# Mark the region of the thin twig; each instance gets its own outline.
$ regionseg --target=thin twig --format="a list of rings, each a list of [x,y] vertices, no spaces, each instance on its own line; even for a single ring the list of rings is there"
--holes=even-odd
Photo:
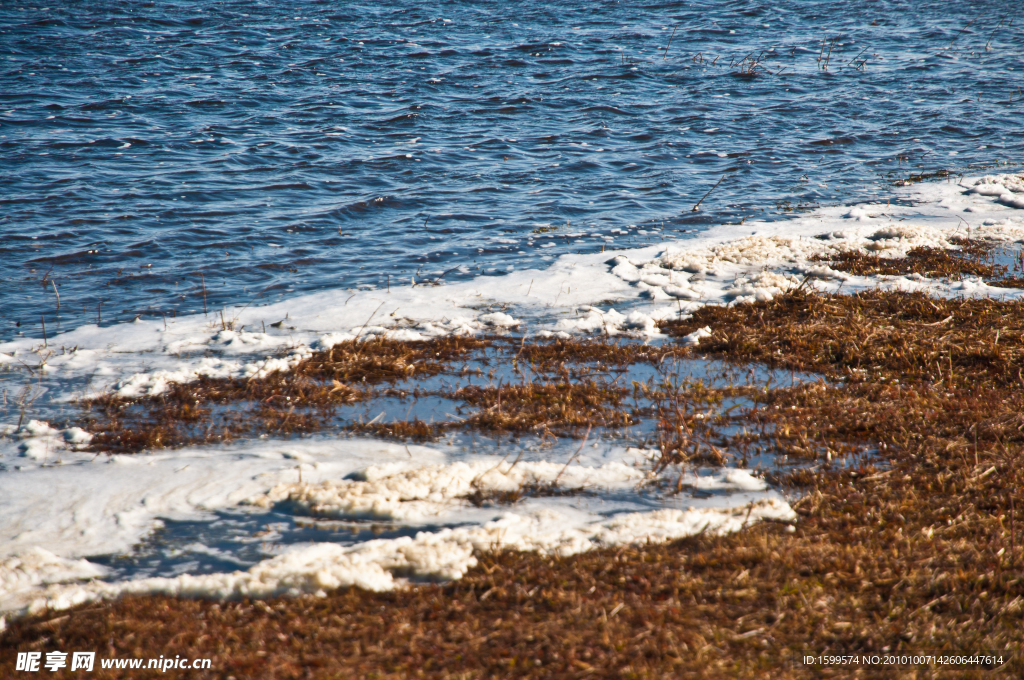
[[[964,28],[959,31],[950,43],[949,48],[952,48],[954,42],[958,39],[960,35],[970,27],[978,19],[976,18],[966,24]]]
[[[385,303],[381,301],[381,303],[374,311],[360,329],[355,338],[355,340],[358,340],[361,334],[368,324],[373,317]]]
[[[846,66],[848,66],[853,63],[870,48],[866,47],[861,51],[861,52],[852,59],[850,60]]]
[[[200,273],[202,284],[203,295],[204,305],[204,315],[208,314],[207,313],[207,296],[205,284],[205,279],[204,274]]]
[[[444,272],[433,281],[434,284],[438,284],[441,278],[442,278],[453,271],[459,269],[461,265],[452,268]]]
[[[830,57],[835,45],[839,38],[838,36],[832,39],[829,47],[829,51],[826,57],[825,62],[821,70],[827,71],[828,66],[830,62]]]
[[[557,485],[559,479],[568,467],[581,453],[587,441],[593,425],[588,425],[588,428],[582,443],[577,451],[569,459],[565,465],[552,482],[552,486]]]
[[[663,59],[667,59],[667,55],[678,26],[674,27],[673,31],[667,46],[665,50],[665,54],[663,58]]]
[[[692,209],[691,211],[694,212],[698,211],[699,206],[725,178],[725,174],[724,173],[721,179],[699,200]]]

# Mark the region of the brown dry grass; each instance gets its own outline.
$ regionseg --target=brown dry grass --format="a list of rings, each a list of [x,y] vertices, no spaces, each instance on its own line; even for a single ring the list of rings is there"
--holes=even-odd
[[[351,590],[309,599],[222,603],[144,597],[88,606],[70,614],[15,621],[0,642],[0,673],[11,668],[15,650],[94,649],[113,654],[213,656],[215,671],[204,677],[269,678],[330,677],[414,678],[982,677],[983,669],[861,665],[826,669],[800,663],[804,653],[1001,653],[1007,661],[1000,677],[1024,677],[1024,536],[1020,494],[1024,461],[1024,304],[992,300],[941,300],[917,294],[878,291],[849,296],[811,294],[800,291],[766,303],[700,310],[692,319],[665,327],[678,336],[710,324],[714,335],[702,341],[698,351],[740,363],[755,362],[826,375],[830,381],[760,391],[756,405],[738,416],[749,428],[738,440],[817,465],[775,473],[775,480],[802,494],[793,504],[801,518],[793,534],[776,525],[760,525],[726,537],[699,536],[669,545],[604,550],[565,559],[518,553],[482,554],[482,564],[460,582],[382,594]],[[826,463],[855,450],[874,452],[873,463],[845,466]],[[705,391],[696,408],[714,401],[714,391]],[[665,465],[685,464],[688,449]],[[660,415],[677,426],[667,406]]]
[[[865,527],[863,502],[837,488],[848,480],[836,480],[799,505],[803,519],[794,535],[776,525],[761,525],[728,537],[695,537],[671,545],[605,550],[561,560],[519,553],[490,554],[459,583],[378,594],[352,589],[317,599],[217,603],[165,598],[133,598],[88,607],[71,615],[16,622],[1,641],[0,671],[12,669],[14,649],[98,649],[100,658],[118,655],[212,657],[212,672],[191,672],[189,678],[223,678],[630,678],[983,677],[980,670],[863,666],[826,671],[801,663],[804,654],[898,651],[926,647],[950,652],[993,651],[988,620],[1003,619],[1004,636],[1020,637],[1019,583],[1005,569],[994,579],[979,581],[964,559],[965,549],[942,552],[941,548],[975,541],[966,526],[916,546],[907,538],[907,524],[895,515],[881,515]],[[157,677],[157,673],[105,671],[87,677]],[[1003,672],[1008,678],[1024,669],[1016,659]],[[870,495],[872,483],[864,482],[861,491]]]
[[[680,382],[676,376],[664,375],[661,381],[634,382],[634,393],[652,406],[642,410],[656,417],[657,449],[661,452],[653,467],[657,485],[664,484],[663,473],[673,466],[713,465],[724,466],[732,456],[724,447],[745,450],[749,447],[750,441],[739,442],[736,436],[726,441],[721,432],[722,427],[729,425],[735,419],[720,411],[723,399],[728,396],[748,396],[756,392],[756,388],[742,387],[713,388],[701,381],[684,380]],[[677,491],[681,489],[682,475],[678,477]]]
[[[747,417],[779,454],[809,461],[842,454],[857,446],[873,448],[886,468],[859,472],[830,469],[814,474],[804,469],[778,479],[810,490],[800,507],[810,518],[831,523],[820,548],[834,566],[833,582],[824,588],[825,598],[838,604],[844,597],[861,606],[843,615],[850,632],[859,631],[857,648],[869,648],[886,627],[899,634],[898,648],[999,649],[1021,654],[1024,592],[1024,538],[1017,513],[1024,460],[1024,387],[1021,370],[1024,347],[1024,305],[990,300],[937,300],[917,294],[872,292],[854,296],[818,296],[799,292],[770,302],[734,309],[706,309],[672,330],[681,335],[710,323],[716,333],[700,349],[736,361],[757,360],[798,370],[812,370],[846,380],[846,384],[825,383],[771,390]],[[879,582],[899,586],[888,593],[884,617],[872,613],[856,592]]]
[[[262,378],[238,379],[201,378],[192,383],[174,384],[158,396],[133,399],[108,395],[88,402],[92,414],[82,424],[96,435],[92,443],[93,450],[109,452],[135,452],[146,449],[223,441],[261,434],[293,434],[319,431],[333,420],[337,406],[370,398],[373,386],[414,377],[426,377],[439,374],[487,347],[490,341],[460,336],[452,336],[425,342],[402,342],[384,339],[344,342],[309,357],[289,372],[276,372]],[[414,423],[404,425],[394,424],[391,429],[419,440],[433,436]]]
[[[590,370],[599,370],[611,368],[625,368],[638,363],[659,364],[669,357],[687,355],[686,350],[670,345],[650,345],[634,342],[594,341],[590,339],[572,338],[566,339],[561,338],[543,342],[523,343],[517,347],[513,343],[513,349],[517,349],[516,358],[530,364],[536,371],[564,375],[572,373],[572,369],[581,364],[586,364]]]
[[[453,396],[478,409],[468,417],[466,424],[485,431],[502,432],[519,432],[528,431],[576,436],[589,427],[624,427],[635,423],[634,417],[621,406],[629,393],[628,389],[602,380],[584,379],[579,381],[535,382],[497,386],[470,385],[455,392]]]
[[[820,256],[812,259],[827,263],[833,269],[858,275],[874,276],[879,275],[900,276],[918,274],[932,278],[960,280],[965,276],[976,276],[985,280],[990,285],[1001,287],[1021,287],[1024,279],[1009,276],[1009,267],[997,263],[993,256],[999,246],[996,242],[953,237],[949,240],[958,248],[954,250],[928,247],[918,247],[910,250],[905,257],[894,258],[848,250],[829,256]],[[1014,257],[1014,270],[1019,271],[1024,265],[1022,255],[1018,250]]]
[[[465,419],[427,423],[419,420],[372,423],[339,423],[343,429],[401,440],[430,441],[455,428],[471,429],[493,433],[535,433],[577,436],[588,427],[626,427],[637,421],[620,406],[630,391],[604,375],[612,366],[622,372],[633,363],[656,363],[671,355],[684,355],[687,350],[671,347],[652,348],[636,343],[613,343],[576,340],[534,343],[511,343],[451,336],[428,342],[377,340],[344,343],[301,362],[294,370],[251,379],[202,378],[187,384],[173,384],[158,396],[133,399],[105,395],[88,403],[92,414],[81,424],[96,435],[91,447],[96,451],[121,452],[226,441],[263,434],[288,434],[316,432],[336,422],[337,407],[381,396],[434,396],[459,402],[473,410]],[[493,346],[499,360],[512,363],[523,382],[425,390],[374,390],[375,386],[447,373],[461,377],[454,364],[479,361],[482,367],[496,358],[485,351]]]
[[[852,295],[823,296],[799,290],[770,302],[747,306],[702,308],[687,321],[667,324],[665,330],[679,337],[710,324],[714,335],[701,341],[700,352],[740,361],[754,361],[781,368],[817,373],[854,382],[896,380],[905,383],[983,384],[1001,388],[1020,381],[1024,315],[1019,304],[987,299],[939,300],[920,293],[909,294],[873,291]]]
[[[989,279],[1005,274],[1006,268],[984,262],[979,258],[969,257],[970,253],[964,253],[929,247],[918,247],[910,250],[906,257],[898,258],[884,257],[880,255],[869,255],[856,251],[844,251],[832,257],[820,257],[815,259],[828,263],[832,269],[859,275],[907,275],[916,273],[933,278],[947,278],[959,281],[964,275],[971,275]]]
[[[295,374],[324,381],[338,381],[347,385],[363,383],[377,384],[385,382],[392,382],[415,375],[419,377],[439,374],[449,368],[451,364],[468,359],[471,353],[489,345],[491,341],[464,336],[447,336],[430,341],[416,342],[397,341],[381,338],[365,341],[349,341],[335,345],[331,349],[320,352],[301,363],[295,370]]]
[[[370,434],[377,437],[402,441],[411,441],[419,443],[434,441],[443,435],[449,428],[448,423],[430,423],[417,419],[409,421],[395,421],[382,423],[364,424],[354,424],[347,426],[348,431],[366,434]]]

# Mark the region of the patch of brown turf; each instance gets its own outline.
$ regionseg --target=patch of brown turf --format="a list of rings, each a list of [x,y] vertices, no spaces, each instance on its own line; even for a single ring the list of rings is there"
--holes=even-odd
[[[966,275],[978,276],[987,279],[1000,277],[1006,273],[1006,267],[987,262],[983,259],[993,247],[982,243],[961,241],[961,250],[953,251],[939,248],[919,247],[910,250],[905,257],[894,258],[852,250],[846,250],[832,256],[821,256],[812,259],[816,261],[826,262],[832,269],[858,275],[875,276],[880,275],[903,276],[911,274],[920,274],[927,277],[960,280]]]
[[[568,558],[509,552],[481,554],[481,564],[459,582],[379,594],[352,589],[321,598],[225,603],[137,597],[13,622],[0,641],[0,673],[11,672],[17,650],[98,649],[105,655],[212,657],[213,671],[191,677],[664,678],[989,677],[980,665],[866,664],[862,655],[996,654],[1006,662],[996,677],[1024,677],[1024,523],[1021,516],[1024,456],[1023,304],[993,300],[941,300],[915,294],[876,291],[853,296],[828,296],[797,292],[766,303],[700,310],[693,319],[665,327],[678,336],[708,324],[714,331],[698,350],[740,363],[755,361],[828,375],[835,380],[751,392],[758,402],[739,415],[749,432],[732,436],[817,465],[775,473],[775,480],[800,494],[792,503],[800,518],[792,534],[779,524],[758,525],[729,536],[698,536],[672,544],[601,550]],[[860,662],[827,668],[802,663],[803,655],[856,654]],[[848,451],[867,447],[875,452],[871,462],[835,465]],[[689,424],[702,407],[680,411]],[[129,677],[107,670],[94,677]]]
[[[589,427],[623,427],[635,423],[634,417],[621,405],[630,392],[627,388],[602,380],[585,379],[576,381],[538,382],[493,386],[469,385],[455,392],[454,397],[478,409],[466,419],[473,426],[486,431],[505,432],[528,431],[562,433],[576,436]]]
[[[372,395],[372,386],[410,378],[434,376],[488,346],[489,341],[461,336],[450,336],[427,342],[402,342],[384,339],[343,342],[302,361],[292,370],[247,379],[202,377],[191,383],[173,383],[160,395],[135,399],[108,395],[87,402],[91,412],[82,425],[95,434],[92,449],[107,452],[135,452],[146,449],[225,441],[246,436],[316,432],[332,421],[337,406],[363,400]],[[432,436],[418,427],[402,427],[396,424],[391,429],[408,431],[413,439]]]
[[[603,367],[623,368],[639,363],[658,364],[672,356],[685,356],[687,352],[675,346],[642,344],[634,341],[619,342],[584,338],[560,338],[543,342],[523,342],[514,356],[519,360],[531,365],[539,372],[565,374],[569,370],[565,367],[583,364],[599,369]]]
[[[687,321],[666,323],[663,329],[675,336],[684,336],[704,326],[712,327],[713,336],[701,340],[700,352],[739,362],[760,362],[776,367],[816,373],[857,382],[881,380],[908,383],[982,384],[1001,388],[1021,381],[1024,305],[990,299],[936,299],[920,293],[873,291],[852,295],[825,296],[800,290],[765,303],[728,307],[702,307]]]

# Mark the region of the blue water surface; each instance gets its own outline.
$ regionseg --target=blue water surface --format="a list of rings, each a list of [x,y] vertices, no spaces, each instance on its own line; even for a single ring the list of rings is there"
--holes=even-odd
[[[92,323],[185,313],[327,289],[395,285],[460,267],[446,278],[501,274],[512,268],[542,266],[560,254],[674,238],[722,221],[780,217],[811,206],[887,198],[895,182],[912,174],[977,172],[1020,162],[1024,148],[1024,31],[1015,2],[480,2],[136,2],[132,1],[0,3],[0,340]]]

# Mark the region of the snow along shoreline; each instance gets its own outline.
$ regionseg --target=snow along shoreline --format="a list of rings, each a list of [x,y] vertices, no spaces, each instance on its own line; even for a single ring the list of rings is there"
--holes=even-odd
[[[927,291],[939,296],[1020,296],[1021,290],[991,287],[976,278],[951,283],[912,276],[857,276],[835,271],[815,259],[847,250],[899,258],[915,247],[956,248],[950,239],[968,237],[1008,243],[1024,243],[1024,180],[1014,174],[981,177],[968,187],[945,182],[904,189],[914,206],[865,205],[822,209],[787,221],[721,225],[689,240],[667,242],[633,250],[561,257],[547,270],[525,270],[448,285],[392,287],[387,291],[332,291],[303,296],[262,307],[229,308],[221,315],[196,315],[168,320],[143,320],[102,328],[90,324],[48,339],[45,348],[39,339],[25,338],[0,345],[0,364],[32,366],[58,387],[57,401],[110,392],[129,398],[162,392],[170,382],[189,382],[199,377],[253,377],[291,368],[314,351],[347,340],[385,336],[398,340],[421,340],[452,334],[474,334],[512,330],[544,336],[592,333],[656,337],[658,321],[681,317],[706,304],[733,304],[768,299],[809,280],[817,289],[854,291],[877,287]],[[90,388],[67,389],[70,380],[89,378]],[[624,312],[603,303],[614,301]]]
[[[401,459],[409,449],[379,442],[248,442],[244,446],[108,457],[100,461],[79,451],[89,433],[56,430],[37,420],[17,431],[8,423],[0,444],[0,611],[25,613],[129,593],[165,593],[210,597],[316,594],[347,585],[386,590],[412,579],[456,579],[475,563],[473,551],[504,547],[566,555],[598,547],[679,538],[702,530],[726,533],[758,520],[795,521],[795,514],[785,501],[733,470],[704,482],[736,492],[726,506],[625,512],[605,516],[549,503],[525,503],[514,512],[473,514],[453,495],[434,498],[430,479],[446,478],[443,488],[464,489],[467,477],[452,465],[467,465],[474,483],[481,477],[476,461],[453,462],[441,451],[417,446],[417,466],[400,470],[372,465]],[[159,393],[171,381],[192,381],[198,376],[253,376],[290,368],[314,351],[347,339],[383,336],[406,340],[513,329],[540,336],[586,333],[656,337],[658,321],[685,315],[706,304],[734,304],[767,299],[805,282],[819,289],[854,291],[877,287],[926,291],[939,296],[996,296],[1020,300],[1021,290],[991,287],[976,278],[951,283],[918,276],[855,276],[831,270],[816,258],[845,250],[899,257],[916,247],[954,248],[951,238],[985,239],[1009,244],[1024,242],[1024,179],[1002,174],[967,182],[918,185],[905,191],[911,206],[866,205],[824,209],[783,222],[722,225],[693,239],[600,254],[563,256],[547,270],[531,270],[436,287],[392,287],[390,291],[324,292],[266,306],[224,310],[233,329],[200,315],[106,327],[85,326],[48,340],[22,339],[0,345],[0,363],[31,365],[56,403],[108,391],[128,397]],[[347,546],[323,543],[301,546],[236,572],[101,582],[105,570],[82,557],[125,550],[166,516],[200,517],[214,508],[286,501],[306,512],[334,517],[383,516],[405,523],[462,513],[472,524]],[[607,489],[636,482],[608,460],[571,467],[565,481],[597,478]],[[319,487],[295,486],[295,468],[319,470],[327,482]],[[551,468],[525,466],[516,473],[550,479]],[[402,491],[411,479],[428,489],[422,497]],[[691,345],[715,331],[710,327],[693,335]]]

